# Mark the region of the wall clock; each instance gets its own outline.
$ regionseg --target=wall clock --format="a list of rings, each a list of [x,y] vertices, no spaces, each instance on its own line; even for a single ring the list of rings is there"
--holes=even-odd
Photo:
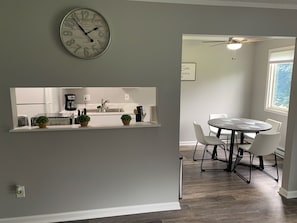
[[[78,8],[72,10],[66,14],[62,21],[60,25],[60,37],[63,44],[66,49],[73,55],[79,58],[86,59],[92,59],[97,57],[103,54],[109,46],[111,38],[110,35],[110,29],[108,24],[104,17],[99,13],[94,10],[85,8]]]

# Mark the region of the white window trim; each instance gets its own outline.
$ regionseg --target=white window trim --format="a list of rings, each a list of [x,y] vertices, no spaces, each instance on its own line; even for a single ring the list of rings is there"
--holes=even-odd
[[[270,62],[270,57],[271,53],[281,51],[292,50],[294,51],[295,50],[295,46],[287,46],[289,47],[284,47],[280,48],[270,49],[268,53],[267,68],[266,88],[265,93],[265,97],[264,110],[265,112],[269,112],[285,116],[288,116],[288,109],[281,109],[278,107],[272,107],[270,101],[271,103],[271,99],[272,95],[271,91],[273,91],[271,84],[270,84],[273,80],[270,79],[275,78],[271,75],[270,74],[270,64],[282,62],[293,62],[294,65],[294,59],[292,60],[286,60],[276,61]]]

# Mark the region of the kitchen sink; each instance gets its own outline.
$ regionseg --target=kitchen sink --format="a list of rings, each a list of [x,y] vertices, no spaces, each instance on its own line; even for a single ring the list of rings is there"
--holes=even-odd
[[[105,109],[104,111],[102,111],[98,109],[87,109],[87,114],[90,113],[97,113],[112,112],[124,112],[123,108],[109,108]]]

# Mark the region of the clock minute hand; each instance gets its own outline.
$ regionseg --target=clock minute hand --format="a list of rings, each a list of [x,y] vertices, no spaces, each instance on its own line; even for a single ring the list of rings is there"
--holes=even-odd
[[[81,31],[87,36],[90,41],[91,42],[95,41],[89,36],[87,32],[85,32],[85,31],[78,22],[74,19],[73,19]]]

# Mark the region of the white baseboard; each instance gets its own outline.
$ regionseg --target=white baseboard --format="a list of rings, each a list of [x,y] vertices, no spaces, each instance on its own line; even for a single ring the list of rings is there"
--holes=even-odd
[[[288,191],[281,187],[279,190],[279,194],[284,197],[288,199],[297,198],[297,191]]]
[[[179,145],[182,146],[193,146],[191,145],[195,146],[196,145],[196,141],[180,141]]]
[[[11,218],[0,218],[0,223],[46,223],[53,222],[70,221],[77,220],[90,219],[108,217],[119,216],[133,214],[139,214],[144,213],[164,211],[175,210],[181,210],[179,202],[170,202],[168,203],[162,203],[142,205],[129,206],[110,208],[91,210],[73,212],[59,213],[43,215],[28,216]]]
[[[276,153],[279,157],[284,158],[285,154],[285,149],[280,147],[278,147],[276,151]]]
[[[198,141],[180,141],[179,144],[179,146],[195,146],[197,142]],[[223,139],[221,140],[227,143],[227,140],[225,139]],[[202,144],[198,142],[198,145],[202,145]]]

